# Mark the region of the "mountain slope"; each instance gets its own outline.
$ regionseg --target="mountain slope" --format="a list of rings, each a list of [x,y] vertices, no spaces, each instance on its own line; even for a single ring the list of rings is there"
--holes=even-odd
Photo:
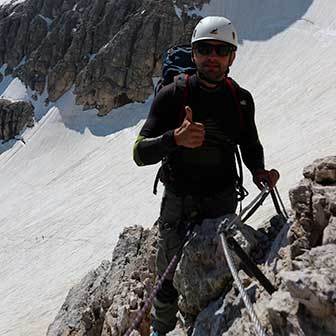
[[[71,91],[48,108],[43,105],[43,97],[35,103],[39,121],[36,126],[23,134],[26,144],[20,140],[0,156],[0,235],[0,293],[2,304],[0,310],[0,335],[43,335],[63,301],[69,289],[91,269],[96,267],[102,259],[110,257],[119,233],[123,227],[135,224],[151,226],[158,213],[160,197],[154,197],[151,192],[157,167],[136,168],[131,157],[132,146],[150,105],[151,98],[143,104],[129,104],[99,119],[94,110],[82,112],[80,107],[74,105],[74,97]],[[265,150],[267,166],[278,168],[282,176],[278,187],[288,205],[287,191],[300,178],[302,167],[317,157],[335,154],[335,137],[336,119],[335,112],[336,80],[333,72],[336,49],[336,9],[332,0],[316,1],[269,1],[269,6],[264,6],[264,1],[224,1],[215,0],[203,8],[202,15],[222,13],[232,18],[241,34],[241,44],[231,74],[243,86],[251,90],[255,98],[257,123]],[[15,99],[31,97],[30,91],[6,78],[10,86],[2,85],[0,94]],[[274,210],[267,203],[250,224],[257,225]],[[257,192],[246,172],[246,185],[253,197]],[[180,13],[177,1],[176,13]]]

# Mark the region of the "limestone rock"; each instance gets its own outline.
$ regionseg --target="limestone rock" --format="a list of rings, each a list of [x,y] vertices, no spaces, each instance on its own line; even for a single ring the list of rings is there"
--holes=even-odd
[[[311,181],[307,179],[305,179],[301,181],[297,187],[291,189],[289,193],[290,200],[291,202],[291,206],[294,211],[297,215],[297,216],[301,215],[309,215],[310,213],[311,201],[312,194],[311,187]]]
[[[288,235],[289,243],[290,241],[293,257],[294,257],[315,246],[321,242],[324,229],[328,224],[331,215],[335,212],[336,206],[336,186],[333,177],[336,172],[336,156],[318,160],[304,169],[304,176],[307,178],[300,182],[299,186],[290,190],[290,198],[293,209],[295,213],[295,221]],[[329,180],[330,183],[326,185]]]
[[[49,326],[47,336],[53,336],[60,335],[64,336],[99,335],[104,336],[111,335],[116,336],[124,334],[133,321],[152,288],[154,279],[154,256],[156,248],[156,230],[149,231],[138,227],[125,228],[113,253],[112,262],[105,261],[97,270],[91,272],[75,287],[69,293],[54,322]],[[149,330],[148,310],[144,319],[139,327],[137,335],[146,336]]]
[[[323,246],[317,247],[303,254],[295,260],[295,266],[296,270],[289,272],[285,272],[281,274],[292,297],[305,306],[314,319],[315,324],[320,325],[330,333],[336,331],[336,261],[335,257],[336,251],[336,244],[329,244]]]
[[[7,71],[18,77],[33,90],[40,94],[47,88],[49,101],[55,101],[73,87],[77,103],[87,108],[97,108],[101,116],[115,108],[133,101],[144,101],[152,92],[152,76],[157,75],[163,51],[170,46],[179,43],[188,43],[193,29],[199,18],[186,15],[180,18],[176,14],[176,5],[171,1],[137,0],[114,1],[110,0],[31,0],[16,4],[8,4],[0,7],[0,64],[7,64]],[[206,0],[197,2],[199,6]]]
[[[278,290],[272,296],[270,300],[258,283],[255,308],[258,317],[270,336],[289,335],[303,335],[308,336],[319,335],[330,336],[335,335],[336,328],[335,323],[336,288],[335,283],[335,258],[336,246],[334,214],[336,190],[333,178],[336,157],[329,157],[316,161],[304,170],[305,179],[289,192],[294,214],[293,218],[283,228],[274,242],[277,251],[276,255],[271,248],[272,259],[270,263],[262,267],[267,277],[277,286]],[[221,335],[254,335],[254,327],[248,315],[241,309],[241,317],[238,316],[231,327]],[[288,229],[287,242],[283,236]]]
[[[185,313],[196,315],[208,305],[210,301],[215,299],[230,290],[232,283],[231,273],[229,269],[223,252],[220,238],[218,234],[218,228],[222,220],[226,218],[232,220],[236,215],[231,215],[212,220],[208,219],[203,221],[202,225],[196,225],[193,232],[193,236],[184,247],[181,259],[177,267],[174,278],[174,285],[180,294],[179,307]],[[249,253],[256,244],[256,240],[253,234],[253,229],[245,225],[241,225],[242,229],[235,232],[234,237],[246,253]],[[237,263],[239,263],[239,258],[235,257]]]
[[[55,335],[60,335],[64,336],[69,335],[87,335],[88,330],[93,334],[99,335],[101,332],[105,313],[111,302],[104,292],[107,284],[107,278],[111,263],[105,260],[97,269],[89,273],[78,285],[71,289],[54,322],[49,327],[47,333],[48,336]]]
[[[286,291],[278,291],[273,294],[271,299],[266,305],[266,309],[268,313],[269,319],[275,333],[276,332],[281,333],[281,331],[288,329],[288,319],[289,319],[297,314],[299,307],[299,303],[291,297],[290,293]]]
[[[336,244],[336,217],[332,216],[329,221],[329,222],[328,226],[325,229],[323,233],[323,243],[324,245],[329,244]]]
[[[125,235],[120,237],[119,244],[119,253],[113,257],[112,263],[115,263],[115,268],[109,275],[111,286],[108,290],[109,297],[113,297],[112,303],[109,308],[106,314],[101,336],[123,336],[135,319],[152,290],[155,279],[156,230],[150,231],[137,228],[129,230]],[[139,335],[143,336],[148,335],[150,326],[149,308],[137,330]]]
[[[303,171],[304,176],[318,183],[323,184],[331,184],[336,182],[336,164],[334,155],[326,158],[316,160],[310,165],[304,168],[304,173]]]
[[[34,123],[34,109],[33,105],[29,102],[19,101],[15,102],[4,99],[0,99],[0,139],[7,140],[14,138],[17,135],[26,127],[33,127]]]
[[[215,336],[220,335],[227,331],[234,324],[235,320],[243,316],[241,311],[244,307],[243,302],[238,290],[236,288],[232,288],[227,294],[222,296],[218,299],[209,303],[209,304],[205,309],[200,312],[195,323],[193,336],[201,336],[205,335],[210,336]],[[249,285],[246,286],[248,295],[251,301],[255,302],[255,284]],[[242,277],[242,271],[239,271],[240,277]]]

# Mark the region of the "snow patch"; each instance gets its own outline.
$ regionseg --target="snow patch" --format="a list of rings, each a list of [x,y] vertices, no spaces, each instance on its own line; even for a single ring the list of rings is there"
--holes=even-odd
[[[0,7],[7,4],[16,4],[21,3],[27,1],[25,0],[0,0]]]
[[[175,3],[175,1],[173,1],[173,5],[175,10],[176,15],[181,19],[182,19],[182,13],[186,13],[187,16],[192,17],[203,17],[211,15],[219,15],[224,12],[224,7],[223,0],[211,0],[209,4],[206,4],[208,3],[202,5],[202,9],[197,8],[197,5],[195,4],[192,6],[188,7],[188,5],[183,5],[183,9],[179,8]]]
[[[6,63],[2,65],[0,69],[0,72],[3,76],[5,72],[5,71],[7,68],[7,64]]]
[[[182,19],[182,11],[179,7],[174,4],[174,5],[175,12],[177,16],[181,21]]]
[[[23,65],[26,64],[27,60],[27,58],[25,55],[21,60],[19,64],[17,66],[16,65],[14,69],[18,68]]]
[[[53,19],[51,19],[40,14],[39,13],[39,17],[41,17],[47,24],[48,32],[50,29],[50,27],[53,21]]]
[[[91,54],[87,55],[89,56],[89,62],[95,59],[96,57],[96,53]]]
[[[8,85],[2,93],[0,97],[3,99],[7,99],[13,101],[17,101],[21,100],[28,101],[29,99],[26,87],[25,86],[18,78],[12,78],[8,84]]]

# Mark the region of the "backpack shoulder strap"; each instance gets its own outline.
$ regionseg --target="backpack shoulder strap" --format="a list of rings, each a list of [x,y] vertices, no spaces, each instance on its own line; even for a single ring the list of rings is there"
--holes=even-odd
[[[234,150],[238,167],[239,172],[237,178],[237,187],[236,185],[237,191],[238,201],[240,201],[240,212],[242,209],[242,202],[243,200],[248,194],[247,190],[244,188],[243,183],[243,174],[242,161],[239,150],[237,145],[236,145]],[[226,77],[226,83],[234,99],[236,107],[237,112],[239,115],[240,124],[240,128],[244,128],[244,116],[242,111],[240,99],[239,95],[239,91],[240,87],[239,86],[232,78],[228,77]]]
[[[239,86],[232,78],[228,77],[227,76],[225,80],[227,85],[234,99],[236,106],[237,111],[239,115],[240,125],[241,128],[243,128],[244,124],[244,118],[242,110],[239,96]]]
[[[175,93],[181,94],[181,102],[179,114],[179,121],[181,122],[184,120],[185,116],[185,105],[186,105],[189,94],[189,75],[184,73],[180,73],[182,74],[177,75],[174,77],[175,89]],[[156,195],[157,193],[157,186],[160,179],[163,168],[164,165],[168,165],[168,159],[166,156],[162,161],[162,163],[156,175],[153,188],[153,194]]]
[[[185,106],[187,102],[189,95],[189,80],[190,76],[188,74],[182,73],[174,77],[175,88],[177,92],[178,91],[181,92],[181,101],[179,117],[179,121],[181,122],[184,120],[185,116]]]

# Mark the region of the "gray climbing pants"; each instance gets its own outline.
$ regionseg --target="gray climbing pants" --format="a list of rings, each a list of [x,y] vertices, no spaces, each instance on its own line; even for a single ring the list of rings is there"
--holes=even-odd
[[[158,249],[156,263],[157,273],[160,277],[167,268],[174,255],[180,257],[188,228],[189,223],[199,223],[206,218],[216,218],[226,214],[235,212],[237,205],[237,197],[235,189],[232,187],[222,192],[214,194],[210,196],[189,195],[185,196],[177,196],[171,192],[165,190],[162,200],[160,214],[158,221],[159,233]],[[174,268],[168,275],[163,284],[154,301],[154,306],[152,311],[153,327],[161,334],[165,334],[174,329],[177,321],[176,315],[178,310],[177,302],[178,294],[173,285]]]

